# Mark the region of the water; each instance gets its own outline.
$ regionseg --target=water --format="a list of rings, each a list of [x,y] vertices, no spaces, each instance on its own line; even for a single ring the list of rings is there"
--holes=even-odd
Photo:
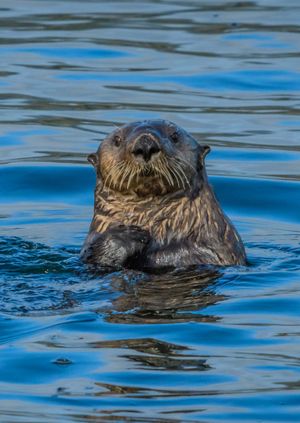
[[[225,0],[195,1],[62,1],[12,0],[1,4],[0,90],[1,94],[0,275],[0,421],[10,423],[117,421],[140,422],[300,422],[300,195],[300,94],[299,25],[300,3],[294,0],[229,1]],[[85,157],[97,148],[99,141],[117,125],[145,118],[165,118],[175,121],[213,149],[206,162],[210,179],[221,202],[239,230],[246,245],[250,266],[200,272],[196,269],[152,276],[133,271],[102,275],[89,274],[77,258],[92,215],[94,174]]]

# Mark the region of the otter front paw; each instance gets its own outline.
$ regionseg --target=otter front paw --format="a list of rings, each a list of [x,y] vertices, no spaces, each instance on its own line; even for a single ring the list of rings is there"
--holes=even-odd
[[[124,249],[124,256],[125,260],[142,253],[145,248],[150,240],[150,236],[149,232],[137,226],[131,225],[132,226],[119,225],[110,229],[110,236],[112,241],[116,243],[117,248]]]
[[[134,261],[139,255],[141,255],[148,244],[150,240],[150,235],[148,232],[137,226],[114,225],[105,232],[100,234],[96,234],[92,242],[88,247],[84,255],[84,259],[86,262],[106,267],[121,267],[125,265],[125,263]]]

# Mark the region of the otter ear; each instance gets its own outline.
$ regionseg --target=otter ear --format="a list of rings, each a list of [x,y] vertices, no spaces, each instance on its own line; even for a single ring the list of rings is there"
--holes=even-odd
[[[204,145],[203,147],[202,145],[202,154],[203,160],[206,156],[206,155],[210,153],[211,149],[208,145]]]
[[[205,146],[200,146],[200,150],[199,157],[201,163],[203,163],[206,156],[211,150],[209,146],[207,145],[203,145]]]
[[[87,158],[88,162],[92,164],[95,168],[97,167],[99,162],[98,157],[99,156],[95,153],[91,153],[93,154],[89,154]]]

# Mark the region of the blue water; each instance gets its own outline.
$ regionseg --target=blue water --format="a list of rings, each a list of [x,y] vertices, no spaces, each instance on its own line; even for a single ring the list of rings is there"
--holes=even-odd
[[[144,1],[12,0],[0,6],[0,130],[0,421],[6,423],[55,423],[103,421],[168,423],[179,422],[300,422],[300,93],[299,23],[300,5],[297,0],[217,1]],[[151,276],[140,272],[128,271],[99,275],[89,273],[77,258],[92,216],[95,175],[85,158],[116,125],[147,118],[166,118],[174,121],[213,149],[207,159],[209,178],[224,208],[236,225],[245,243],[250,266],[201,271],[195,269]]]

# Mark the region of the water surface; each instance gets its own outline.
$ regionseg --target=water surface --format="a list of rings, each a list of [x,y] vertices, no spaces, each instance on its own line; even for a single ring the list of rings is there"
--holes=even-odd
[[[0,421],[12,423],[115,421],[142,422],[300,422],[300,195],[300,119],[299,1],[263,0],[239,2],[223,0],[197,1],[66,1],[12,0],[0,9],[1,60],[0,79],[0,178],[0,341]],[[194,269],[153,276],[134,271],[100,275],[89,274],[77,258],[92,215],[94,174],[85,158],[114,127],[136,119],[164,118],[175,121],[212,148],[207,164],[210,181],[245,242],[251,266],[222,269]]]

